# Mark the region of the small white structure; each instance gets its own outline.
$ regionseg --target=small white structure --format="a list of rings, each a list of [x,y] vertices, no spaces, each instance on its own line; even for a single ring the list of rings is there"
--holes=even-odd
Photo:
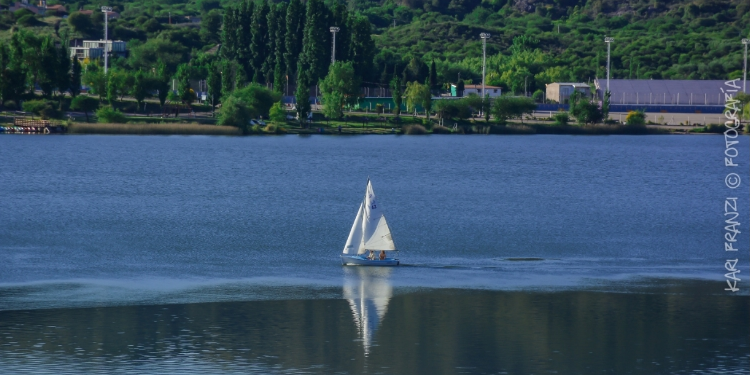
[[[105,46],[110,55],[126,55],[126,44],[124,41],[114,40],[116,41],[109,40],[105,42],[104,40],[84,40],[82,48],[78,46],[70,48],[71,54],[71,58],[75,57],[80,61],[87,59],[94,59],[103,57]]]
[[[467,96],[471,94],[482,96],[482,85],[469,84],[464,86],[463,96]],[[485,94],[491,98],[500,97],[502,93],[501,87],[485,85]],[[459,96],[460,93],[457,92],[457,84],[451,84],[451,96]]]

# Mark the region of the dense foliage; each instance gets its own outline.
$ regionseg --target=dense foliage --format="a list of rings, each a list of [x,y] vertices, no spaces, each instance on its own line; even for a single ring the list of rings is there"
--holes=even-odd
[[[546,83],[557,81],[587,81],[605,75],[607,49],[603,36],[615,37],[611,53],[611,75],[615,78],[666,79],[726,79],[739,77],[742,67],[741,38],[749,36],[750,2],[735,0],[449,0],[253,0],[49,0],[48,4],[63,3],[71,13],[65,20],[56,15],[38,16],[24,9],[13,12],[0,9],[0,91],[3,101],[18,102],[36,83],[46,98],[68,91],[77,95],[77,83],[82,79],[98,97],[112,101],[131,95],[140,103],[153,94],[164,104],[173,78],[178,80],[179,100],[188,105],[195,98],[188,89],[192,81],[207,80],[210,102],[215,105],[252,81],[279,93],[298,96],[298,113],[304,117],[309,110],[307,87],[317,85],[328,73],[331,60],[331,25],[340,28],[336,36],[336,60],[351,63],[356,79],[364,85],[394,88],[394,99],[401,102],[408,83],[419,82],[434,91],[452,82],[481,82],[482,58],[480,31],[493,34],[487,43],[487,84],[505,87],[505,92],[538,96]],[[98,61],[84,61],[81,67],[65,62],[69,45],[58,41],[74,38],[102,38],[104,18],[98,7],[107,4],[119,15],[109,20],[109,37],[127,41],[129,56],[112,58],[110,77],[105,77]],[[77,10],[94,10],[90,15]]]

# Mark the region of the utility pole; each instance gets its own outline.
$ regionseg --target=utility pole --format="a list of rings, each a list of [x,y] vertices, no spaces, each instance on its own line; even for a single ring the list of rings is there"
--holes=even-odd
[[[750,39],[742,39],[742,43],[744,46],[744,55],[743,76],[743,93],[747,93],[746,88],[747,65],[747,60],[748,44],[750,44]]]
[[[101,10],[104,14],[105,19],[104,36],[104,73],[106,78],[108,66],[108,53],[109,55],[108,46],[108,13],[112,11],[112,7],[106,6],[101,6]]]
[[[605,36],[605,42],[607,45],[607,67],[606,71],[607,75],[607,92],[611,91],[610,90],[610,51],[611,43],[614,42],[614,38]]]
[[[333,34],[332,45],[332,56],[331,63],[334,64],[336,60],[335,54],[336,50],[336,33],[340,31],[340,27],[330,27],[329,31]]]

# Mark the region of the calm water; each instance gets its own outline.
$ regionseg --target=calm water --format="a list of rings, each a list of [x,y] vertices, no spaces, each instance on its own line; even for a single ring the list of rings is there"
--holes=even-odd
[[[203,373],[207,372],[340,373],[678,373],[698,372],[747,373],[750,366],[748,254],[748,138],[742,138],[743,187],[733,192],[724,186],[723,136],[578,137],[568,136],[266,137],[0,136],[0,367],[10,372]],[[389,220],[404,266],[388,270],[341,268],[339,256],[369,177]],[[724,293],[723,199],[734,194],[741,199],[740,296]]]

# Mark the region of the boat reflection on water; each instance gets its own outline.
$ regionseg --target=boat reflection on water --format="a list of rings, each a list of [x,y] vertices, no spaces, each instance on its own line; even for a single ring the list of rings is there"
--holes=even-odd
[[[386,313],[393,289],[389,279],[392,269],[377,267],[344,267],[345,279],[343,290],[344,297],[349,303],[356,326],[365,351],[365,355],[368,355],[375,334]]]

